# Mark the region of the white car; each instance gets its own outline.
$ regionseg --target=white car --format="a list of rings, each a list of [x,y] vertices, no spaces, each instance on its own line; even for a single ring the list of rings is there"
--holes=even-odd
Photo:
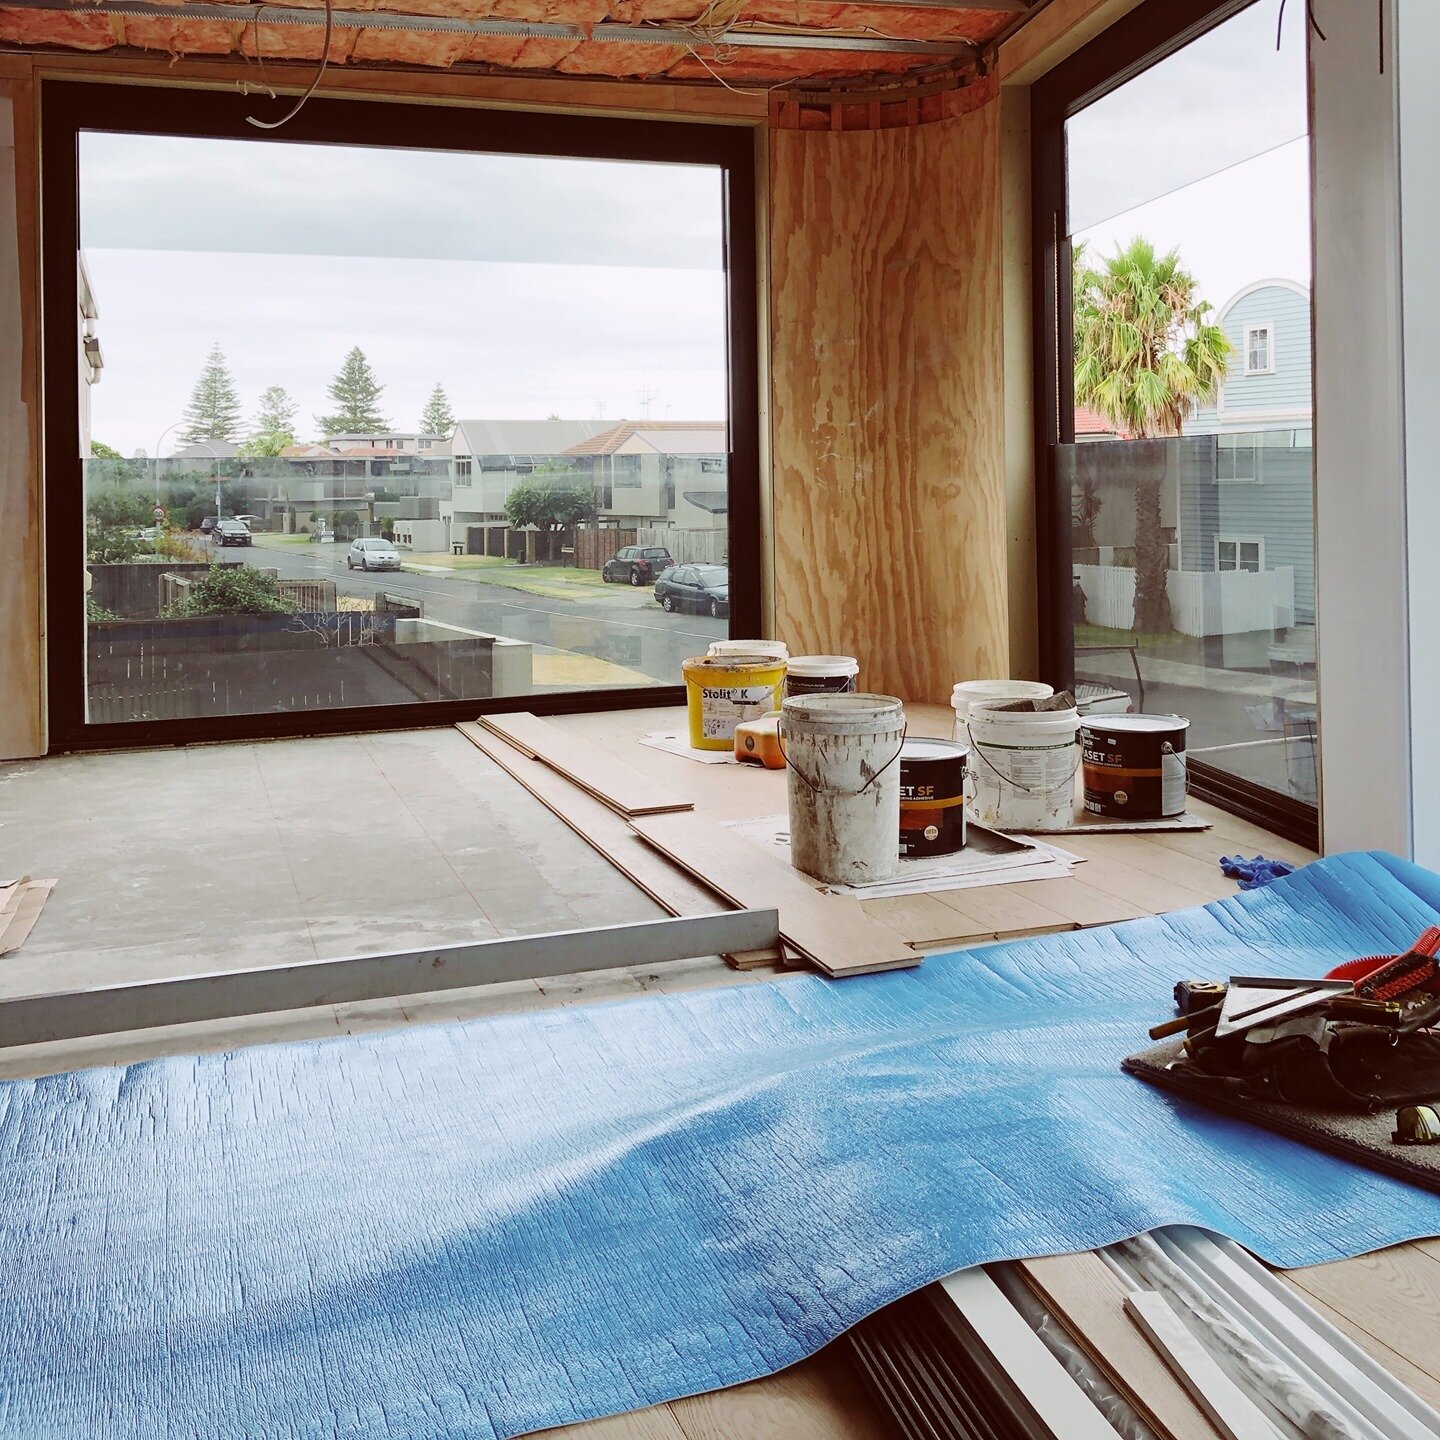
[[[392,542],[379,538],[362,538],[354,541],[346,557],[347,569],[354,569],[357,565],[364,570],[399,570],[401,566],[400,555]]]

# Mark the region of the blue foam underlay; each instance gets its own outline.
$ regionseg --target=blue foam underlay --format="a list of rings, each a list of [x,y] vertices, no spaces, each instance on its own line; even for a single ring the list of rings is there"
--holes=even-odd
[[[0,1085],[0,1437],[233,1440],[506,1436],[739,1382],[802,1359],[874,1309],[955,1269],[991,1259],[1084,1249],[1181,1220],[1224,1232],[1281,1266],[1320,1262],[1440,1231],[1440,1198],[1159,1093],[1116,1068],[1166,1013],[1176,977],[1319,972],[1358,954],[1401,948],[1440,916],[1440,877],[1384,856],[1351,855],[1320,862],[1259,892],[1172,916],[927,959],[921,969],[835,983],[810,978],[68,1074]]]

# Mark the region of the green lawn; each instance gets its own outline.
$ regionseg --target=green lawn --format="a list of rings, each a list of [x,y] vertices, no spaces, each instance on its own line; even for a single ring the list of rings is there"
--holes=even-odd
[[[1138,634],[1132,631],[1116,629],[1087,624],[1075,625],[1074,641],[1075,647],[1090,646],[1125,646],[1136,645],[1142,650],[1162,649],[1182,641],[1186,638],[1174,631]]]
[[[309,536],[302,534],[288,534],[264,532],[253,532],[253,541],[255,545],[267,548],[278,548],[295,546],[303,547],[309,544]]]

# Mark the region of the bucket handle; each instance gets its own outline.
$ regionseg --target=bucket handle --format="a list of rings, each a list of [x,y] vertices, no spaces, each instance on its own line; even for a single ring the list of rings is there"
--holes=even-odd
[[[777,745],[787,768],[791,769],[817,796],[821,789],[792,761],[785,748],[783,736],[783,711],[776,725]],[[908,720],[903,724],[900,746],[895,753],[857,792],[839,792],[849,798],[857,798],[862,795],[900,758],[908,733]]]
[[[1043,795],[1054,789],[1058,788],[1058,784],[1040,787],[1029,787],[1021,784],[999,770],[985,753],[985,744],[977,740],[971,734],[971,745],[979,757],[1002,782],[1012,788],[1028,795]],[[1080,768],[1082,757],[1077,739],[1077,755],[1071,770],[1063,783],[1072,784]]]

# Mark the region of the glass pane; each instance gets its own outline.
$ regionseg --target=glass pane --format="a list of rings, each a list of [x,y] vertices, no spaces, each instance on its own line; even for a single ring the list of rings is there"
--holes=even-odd
[[[1083,705],[1187,715],[1191,757],[1311,804],[1316,798],[1315,592],[1310,299],[1311,270],[1303,6],[1276,53],[1274,7],[1254,5],[1086,109],[1067,126],[1070,214],[1081,223],[1070,238],[1076,257],[1076,444],[1061,447],[1060,479],[1071,493],[1076,677]],[[1135,295],[1155,301],[1140,324],[1130,306]]]
[[[87,524],[87,697],[92,724],[680,684],[682,661],[728,633],[728,439],[722,170],[714,167],[96,133],[80,137],[81,405]],[[703,595],[667,596],[663,572],[677,562],[712,565]]]

